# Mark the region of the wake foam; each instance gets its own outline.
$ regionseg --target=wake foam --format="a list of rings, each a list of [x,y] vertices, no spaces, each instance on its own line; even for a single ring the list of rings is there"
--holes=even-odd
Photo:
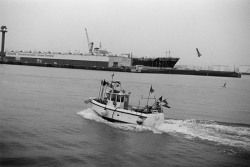
[[[165,120],[164,124],[158,127],[158,130],[163,131],[161,132],[172,134],[172,135],[183,136],[186,138],[193,140],[205,140],[215,142],[219,144],[226,145],[243,148],[249,151],[250,151],[250,128],[248,127],[239,127],[221,124],[214,121],[198,120],[179,120],[167,119],[169,120]]]
[[[250,128],[248,127],[231,125],[229,124],[223,124],[215,121],[201,120],[182,120],[166,119],[164,124],[154,128],[131,124],[119,123],[114,123],[107,121],[101,117],[94,111],[90,108],[86,109],[77,113],[85,119],[94,120],[98,122],[104,123],[115,128],[136,132],[149,131],[159,134],[166,133],[174,136],[186,138],[190,140],[198,140],[216,142],[214,143],[225,145],[241,148],[246,149],[244,150],[250,151]]]

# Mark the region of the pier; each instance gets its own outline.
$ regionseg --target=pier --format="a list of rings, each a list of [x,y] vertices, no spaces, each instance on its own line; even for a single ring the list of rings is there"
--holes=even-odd
[[[145,74],[143,73],[158,74],[166,74],[185,75],[189,75],[206,76],[225,77],[241,78],[241,74],[237,72],[220,71],[200,70],[199,71],[195,70],[187,70],[169,69],[142,69],[140,73]],[[131,72],[131,68],[129,67],[111,67],[91,66],[71,65],[50,64],[31,63],[15,62],[8,62],[0,61],[0,64],[18,65],[35,66],[45,67],[64,68],[77,69],[94,70],[107,71],[126,72]]]

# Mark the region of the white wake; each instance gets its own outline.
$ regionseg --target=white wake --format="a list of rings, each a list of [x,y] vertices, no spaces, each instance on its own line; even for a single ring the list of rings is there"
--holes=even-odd
[[[104,123],[115,128],[119,128],[119,129],[137,132],[147,131],[151,131],[158,134],[166,133],[175,136],[182,137],[186,138],[190,140],[205,140],[215,142],[218,144],[233,146],[243,148],[250,151],[250,128],[248,127],[233,126],[220,124],[214,121],[200,120],[182,120],[166,119],[163,125],[153,128],[147,127],[139,125],[128,124],[122,123],[113,123],[105,120],[97,114],[90,108],[76,113],[80,115],[85,119],[94,120],[98,122]]]

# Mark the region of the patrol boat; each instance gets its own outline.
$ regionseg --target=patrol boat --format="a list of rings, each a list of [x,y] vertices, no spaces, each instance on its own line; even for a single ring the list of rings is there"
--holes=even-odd
[[[127,123],[152,127],[158,126],[164,123],[164,115],[163,111],[162,106],[165,107],[170,108],[166,100],[162,100],[162,95],[157,101],[155,97],[150,99],[154,99],[154,104],[150,105],[146,105],[145,107],[140,107],[140,99],[138,106],[133,106],[129,105],[130,92],[123,90],[121,84],[119,80],[109,82],[102,80],[100,88],[99,97],[91,97],[84,100],[85,104],[90,103],[92,104],[92,109],[99,115],[103,118],[109,121],[114,122],[118,122]],[[149,100],[149,94],[154,92],[151,85],[148,98],[141,97],[141,99],[145,99]]]

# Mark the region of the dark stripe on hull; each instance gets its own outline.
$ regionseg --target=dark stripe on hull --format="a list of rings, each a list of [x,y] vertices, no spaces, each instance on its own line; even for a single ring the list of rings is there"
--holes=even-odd
[[[102,118],[110,122],[114,122],[123,123],[128,123],[123,121],[113,119],[111,118],[101,116]]]
[[[154,59],[150,58],[133,58],[132,62],[132,66],[138,65],[142,65],[152,67],[173,68],[175,65],[179,60],[179,58],[165,58],[161,57],[163,58],[158,58]]]
[[[95,111],[99,116],[106,120],[110,122],[115,122],[124,123],[128,123],[123,121],[113,119],[111,118],[106,117],[102,116],[97,112]]]

